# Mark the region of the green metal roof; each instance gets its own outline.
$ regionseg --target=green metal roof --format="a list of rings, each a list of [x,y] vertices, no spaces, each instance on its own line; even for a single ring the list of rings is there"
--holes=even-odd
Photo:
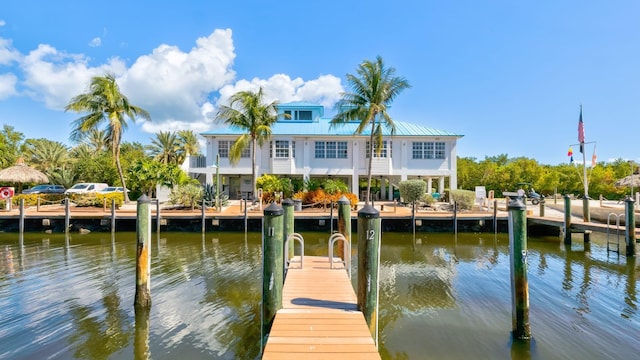
[[[279,135],[321,136],[323,135],[344,136],[353,136],[358,124],[357,122],[351,122],[331,127],[330,118],[321,118],[316,121],[299,121],[287,120],[279,121],[272,126],[272,135]],[[401,121],[395,121],[396,129],[395,136],[441,136],[462,137],[463,135],[458,134]],[[202,136],[225,135],[240,135],[246,132],[242,130],[227,127],[215,129],[201,133]],[[383,126],[383,135],[386,136],[392,135],[390,129]],[[361,135],[368,136],[370,132],[367,128]]]
[[[281,120],[272,126],[272,135],[320,136],[330,135],[335,136],[353,136],[358,126],[359,122],[352,122],[336,125],[332,127],[330,123],[331,118],[320,117],[313,120],[298,121],[294,120]],[[462,137],[462,135],[447,131],[436,129],[401,121],[394,121],[396,128],[395,136],[406,136],[410,137],[421,136],[454,137]],[[201,133],[203,136],[226,135],[240,135],[245,133],[243,130],[226,127],[222,127]],[[305,108],[314,107],[323,108],[322,105],[304,102],[293,102],[278,105],[280,110],[285,109]],[[383,135],[386,136],[392,135],[390,129],[383,126]],[[369,136],[370,132],[368,128],[360,136]]]

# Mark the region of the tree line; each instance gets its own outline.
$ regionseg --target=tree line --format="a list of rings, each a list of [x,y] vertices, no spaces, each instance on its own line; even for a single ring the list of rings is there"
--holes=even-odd
[[[555,194],[583,196],[584,192],[584,177],[582,164],[568,164],[550,165],[540,164],[534,159],[524,157],[510,158],[505,154],[494,156],[486,156],[482,161],[472,157],[458,157],[457,162],[458,189],[475,190],[475,186],[484,186],[487,191],[494,190],[496,197],[502,196],[503,191],[515,191],[520,187],[519,183],[529,183],[537,192],[547,196]],[[587,168],[587,181],[590,197],[596,199],[602,196],[607,199],[620,199],[631,192],[629,187],[619,187],[615,185],[616,181],[637,172],[636,164],[623,159],[617,159],[610,162],[600,162],[593,166]]]

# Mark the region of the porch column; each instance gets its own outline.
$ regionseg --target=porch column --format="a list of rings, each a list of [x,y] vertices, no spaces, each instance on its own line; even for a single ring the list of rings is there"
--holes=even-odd
[[[427,192],[428,194],[432,193],[432,179],[433,181],[432,177],[428,177],[427,182]]]
[[[439,191],[438,191],[441,195],[444,191],[444,188],[445,180],[444,176],[441,176],[439,179]]]
[[[387,199],[386,194],[386,179],[382,178],[380,180],[380,200],[385,200]]]

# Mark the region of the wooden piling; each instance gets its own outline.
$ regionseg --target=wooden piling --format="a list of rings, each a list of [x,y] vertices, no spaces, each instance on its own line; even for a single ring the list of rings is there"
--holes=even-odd
[[[262,320],[261,333],[262,345],[266,344],[266,340],[270,330],[277,311],[282,308],[282,292],[284,280],[284,262],[283,255],[284,241],[283,237],[284,223],[284,211],[282,207],[272,202],[268,207],[264,209],[263,226],[263,248],[262,301]]]
[[[282,206],[284,215],[283,236],[283,241],[286,241],[290,235],[295,232],[294,222],[295,224],[294,206],[294,202],[288,198],[282,201]],[[293,257],[295,249],[295,241],[290,241],[288,246],[289,248],[288,250],[289,258]],[[284,260],[289,260],[288,258]]]
[[[111,206],[111,232],[112,234],[115,233],[116,223],[116,210],[115,199],[112,199]]]
[[[150,312],[148,308],[138,309],[135,313],[134,350],[134,358],[137,360],[146,360],[151,358],[150,354],[149,343],[149,336],[150,322],[149,318]]]
[[[160,203],[159,199],[156,199],[155,203],[156,205],[156,231],[158,235],[160,234],[161,218]]]
[[[514,339],[523,340],[529,340],[531,337],[529,319],[529,298],[527,268],[527,244],[526,221],[526,205],[521,197],[517,197],[509,202],[508,207],[508,218],[510,249],[511,271],[512,305],[512,335]]]
[[[379,212],[371,205],[366,204],[358,213],[358,263],[357,290],[358,310],[362,311],[377,348],[378,344],[378,306],[379,276],[380,249],[381,235],[381,221]]]
[[[625,210],[626,244],[626,256],[635,256],[636,250],[635,222],[635,201],[631,198],[627,198],[625,201]]]
[[[70,229],[70,204],[69,197],[67,196],[64,201],[65,205],[65,233],[68,233]]]
[[[540,217],[544,217],[545,215],[545,201],[544,196],[541,196],[540,202],[539,205],[539,215]]]
[[[205,234],[206,230],[206,212],[205,214],[206,202],[204,198],[202,199],[201,214],[201,233],[204,234]]]
[[[136,231],[137,239],[136,274],[136,290],[134,304],[136,311],[140,308],[148,308],[151,306],[150,283],[151,251],[151,221],[150,200],[144,193],[137,201],[137,213],[136,217],[137,221]]]
[[[20,234],[24,233],[25,212],[24,205],[24,198],[20,198],[19,203],[19,232]],[[7,200],[10,201],[12,200]]]
[[[338,232],[343,235],[348,243],[351,244],[351,205],[350,201],[345,197],[347,196],[342,196],[338,201]],[[338,241],[338,254],[342,259],[344,261],[351,257],[351,254],[347,252],[347,249],[343,241]]]
[[[571,245],[571,200],[569,196],[570,195],[564,195],[564,244],[569,245]]]

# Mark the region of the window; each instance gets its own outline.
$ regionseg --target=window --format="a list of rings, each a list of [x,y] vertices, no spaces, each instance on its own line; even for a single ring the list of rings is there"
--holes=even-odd
[[[289,145],[289,141],[285,140],[276,140],[274,149],[274,142],[270,140],[269,147],[270,152],[268,157],[272,158],[275,150],[275,158],[289,158],[289,152],[290,154]],[[292,157],[295,157],[295,151],[294,149]],[[295,146],[295,142],[292,142],[292,145]]]
[[[445,142],[412,142],[412,155],[413,159],[445,159]]]
[[[386,140],[382,142],[382,149],[379,154],[378,154],[376,150],[377,147],[374,143],[374,158],[384,158],[391,157],[391,153],[388,149],[388,144]],[[366,143],[366,158],[370,158],[370,143],[368,140]]]
[[[348,156],[347,145],[347,141],[315,141],[315,158],[343,159],[346,159]]]
[[[312,120],[312,111],[310,110],[294,110],[296,111],[288,110],[284,110],[283,112],[283,116],[282,116],[284,120]]]
[[[296,120],[312,120],[312,112],[308,110],[298,110],[300,111],[296,111]]]
[[[234,145],[232,141],[225,140],[221,140],[219,141],[218,142],[218,154],[219,154],[221,158],[229,158],[229,154],[231,146]],[[250,144],[249,146],[248,146],[242,151],[241,158],[249,158],[250,156]]]

